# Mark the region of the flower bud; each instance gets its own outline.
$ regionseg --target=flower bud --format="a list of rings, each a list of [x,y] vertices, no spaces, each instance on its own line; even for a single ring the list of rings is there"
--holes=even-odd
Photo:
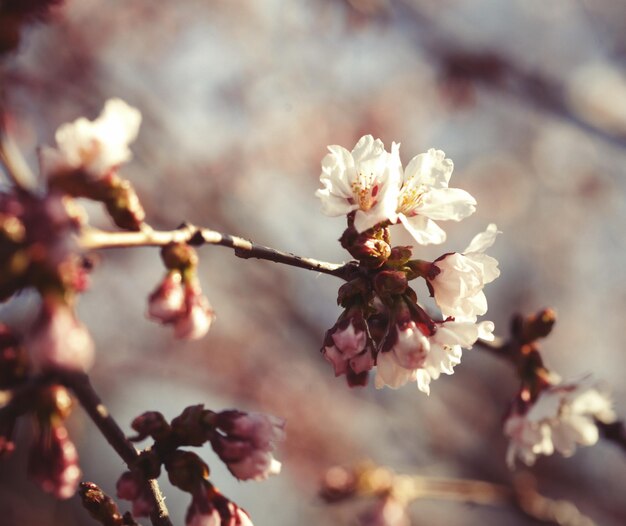
[[[204,491],[195,494],[186,514],[185,526],[254,526],[248,515],[245,511],[220,493],[216,488],[207,483]]]
[[[165,466],[171,483],[183,491],[193,493],[208,479],[209,473],[209,468],[207,464],[201,460],[199,456],[192,452],[186,451],[175,451],[168,459]]]
[[[33,359],[43,369],[64,369],[80,371],[87,371],[93,364],[95,351],[93,341],[86,327],[78,320],[70,307],[58,301],[45,298],[39,316],[33,330],[26,343]]]
[[[30,452],[28,472],[31,479],[37,483],[45,492],[50,493],[58,499],[67,499],[75,494],[81,474],[78,464],[78,456],[75,446],[69,438],[67,430],[63,425],[47,423],[40,430]]]
[[[208,300],[199,287],[193,284],[188,284],[185,288],[185,310],[174,322],[174,334],[177,339],[194,340],[199,339],[205,336],[209,330],[215,317],[215,314]]]
[[[185,305],[185,297],[181,274],[177,271],[170,271],[165,277],[158,287],[153,291],[149,297],[148,312],[148,317],[162,323],[170,323],[184,313]]]
[[[135,418],[131,424],[132,429],[136,431],[138,435],[135,440],[142,440],[149,436],[153,438],[155,441],[165,439],[171,432],[170,426],[160,412],[153,411],[149,411]]]
[[[259,413],[245,413],[237,411],[225,411],[218,414],[216,418],[216,424],[217,432],[211,438],[211,445],[234,476],[240,480],[261,480],[280,472],[281,464],[273,457],[272,452],[275,448],[275,443],[284,439],[284,432],[285,420]]]
[[[343,247],[366,268],[378,268],[384,264],[391,255],[391,248],[387,241],[382,233],[385,229],[374,230],[374,231],[369,230],[361,234],[357,232],[354,226],[349,226],[344,232],[339,241]]]
[[[132,512],[135,517],[148,517],[152,512],[154,508],[154,504],[147,486],[146,480],[138,474],[133,472],[128,471],[123,473],[118,480],[116,485],[117,497],[132,502]]]
[[[87,509],[92,517],[103,525],[112,526],[120,526],[125,523],[117,505],[112,498],[107,495],[95,484],[91,482],[81,482],[79,492],[83,506]]]

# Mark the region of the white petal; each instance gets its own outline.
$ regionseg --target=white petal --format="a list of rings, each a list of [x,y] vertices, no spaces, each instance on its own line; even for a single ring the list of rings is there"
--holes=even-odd
[[[497,234],[502,232],[497,230],[497,226],[493,223],[488,225],[487,229],[483,232],[476,235],[472,240],[467,248],[463,252],[464,254],[485,252],[484,251],[495,243]]]
[[[420,205],[415,210],[415,212],[435,220],[450,220],[459,221],[473,214],[476,210],[476,200],[467,192],[461,189],[453,188],[442,188],[440,189],[432,189],[423,194]]]
[[[406,167],[404,178],[405,182],[414,179],[420,184],[431,186],[435,188],[446,188],[450,179],[454,165],[451,159],[446,159],[443,151],[434,149],[430,149],[425,153],[423,153],[413,158]]]
[[[416,241],[418,243],[423,245],[434,244],[440,244],[446,241],[446,232],[438,226],[435,222],[428,218],[423,216],[419,216],[407,217],[403,214],[398,214],[399,219],[403,225]]]

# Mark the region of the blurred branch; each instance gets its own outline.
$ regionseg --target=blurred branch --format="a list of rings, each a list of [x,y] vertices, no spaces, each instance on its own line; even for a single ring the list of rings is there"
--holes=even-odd
[[[517,477],[511,486],[475,480],[428,477],[417,475],[399,475],[385,467],[365,464],[353,469],[334,467],[328,471],[322,484],[321,495],[327,502],[335,502],[354,497],[382,496],[391,495],[400,502],[406,504],[419,499],[434,499],[495,506],[512,506],[525,515],[545,523],[563,526],[593,526],[594,522],[583,514],[569,501],[548,499],[536,491],[534,478],[528,474]]]
[[[107,441],[131,470],[139,457],[139,453],[110,414],[100,398],[95,391],[87,375],[83,373],[67,372],[58,371],[54,373],[48,373],[35,377],[19,388],[15,390],[8,402],[0,410],[0,421],[7,418],[18,416],[27,411],[36,391],[45,385],[60,384],[71,390],[85,410]],[[150,516],[153,526],[172,526],[164,499],[156,480],[151,479],[147,482],[154,509]]]
[[[355,263],[338,264],[325,262],[303,257],[255,244],[243,238],[188,224],[184,224],[179,229],[171,231],[158,231],[147,228],[138,232],[109,232],[90,228],[84,229],[79,239],[80,246],[85,249],[125,248],[147,246],[164,246],[174,243],[187,243],[194,246],[200,246],[206,244],[223,246],[233,248],[236,256],[245,259],[253,258],[265,260],[336,276],[346,280],[355,270]]]
[[[582,130],[620,148],[626,148],[626,135],[608,131],[581,118],[567,103],[566,88],[562,83],[541,73],[516,64],[511,58],[490,50],[482,51],[468,51],[468,45],[446,32],[436,21],[434,17],[429,16],[411,0],[399,0],[396,5],[399,17],[413,28],[412,33],[425,51],[439,66],[443,75],[452,80],[474,82],[492,90],[511,96],[525,104],[534,106],[540,110],[567,121]]]

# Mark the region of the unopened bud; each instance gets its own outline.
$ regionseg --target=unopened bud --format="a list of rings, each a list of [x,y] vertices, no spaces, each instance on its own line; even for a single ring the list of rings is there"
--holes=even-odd
[[[528,316],[517,315],[513,318],[512,325],[512,333],[514,338],[522,344],[530,343],[538,339],[549,335],[556,321],[556,313],[553,309],[547,308]]]
[[[99,522],[104,526],[121,526],[125,523],[117,505],[112,498],[107,495],[95,484],[91,482],[81,482],[79,489],[79,493],[83,505],[94,519]]]
[[[132,429],[136,431],[138,435],[134,440],[138,441],[150,436],[156,441],[165,439],[171,432],[170,426],[160,412],[153,411],[149,411],[135,418],[131,424]]]
[[[186,451],[176,451],[170,457],[165,465],[171,483],[183,491],[191,493],[195,493],[204,481],[208,480],[209,474],[209,466],[201,460],[199,456],[192,452]]]

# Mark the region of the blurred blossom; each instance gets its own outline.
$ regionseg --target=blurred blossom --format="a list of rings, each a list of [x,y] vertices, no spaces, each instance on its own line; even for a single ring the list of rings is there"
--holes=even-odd
[[[81,371],[86,371],[90,369],[94,361],[95,347],[89,331],[76,317],[73,309],[61,302],[53,299],[44,299],[39,316],[33,328],[26,341],[26,346],[31,354],[33,361],[43,369],[65,369]]]
[[[354,227],[360,233],[388,220],[395,221],[400,173],[399,144],[393,142],[390,154],[386,151],[380,138],[375,140],[370,134],[361,138],[351,152],[338,145],[329,146],[330,153],[325,156],[322,162],[322,172],[319,179],[324,187],[315,193],[321,200],[323,213],[330,216],[346,215],[355,210]]]
[[[440,150],[431,149],[426,152],[415,157],[411,160],[404,171],[403,181],[398,204],[398,217],[408,231],[419,244],[439,244],[445,242],[446,234],[433,220],[450,220],[459,221],[474,213],[476,209],[476,200],[466,191],[455,188],[447,188],[453,169],[453,163],[450,159],[446,159],[444,152]]]
[[[185,296],[181,273],[177,271],[170,271],[164,278],[155,291],[153,291],[149,297],[147,316],[162,323],[170,323],[184,312],[185,304]]]
[[[626,76],[612,65],[602,62],[594,62],[585,64],[577,69],[569,80],[568,95],[570,103],[575,111],[582,117],[592,123],[608,131],[620,134],[626,133]]]
[[[185,287],[185,298],[184,309],[180,316],[174,320],[174,333],[176,338],[187,340],[195,340],[204,337],[208,332],[215,318],[215,314],[209,302],[208,298],[204,295],[199,287],[188,284]]]
[[[41,150],[41,159],[42,171],[48,175],[53,175],[71,170],[81,170],[96,179],[106,175],[123,163],[131,159],[132,155],[128,145],[136,139],[141,121],[141,112],[119,99],[110,99],[105,104],[103,111],[97,119],[90,121],[82,117],[71,123],[63,124],[55,133],[57,148],[46,147]]]
[[[359,518],[359,526],[411,526],[411,523],[406,506],[391,495],[387,495],[378,498],[373,507],[361,516]]]
[[[35,441],[31,448],[28,471],[30,478],[34,481],[46,492],[59,499],[66,499],[72,497],[75,493],[81,476],[81,472],[78,463],[78,455],[75,447],[68,435],[67,429],[63,425],[47,423],[39,430]]]
[[[516,456],[528,465],[533,465],[538,455],[552,455],[555,450],[566,456],[571,456],[575,451],[576,445],[593,445],[599,440],[599,432],[595,420],[605,423],[612,423],[616,417],[612,407],[612,399],[587,379],[578,382],[554,385],[542,391],[536,401],[528,406],[520,408],[514,408],[504,424],[504,433],[510,440],[507,455],[507,463],[513,469]]]

